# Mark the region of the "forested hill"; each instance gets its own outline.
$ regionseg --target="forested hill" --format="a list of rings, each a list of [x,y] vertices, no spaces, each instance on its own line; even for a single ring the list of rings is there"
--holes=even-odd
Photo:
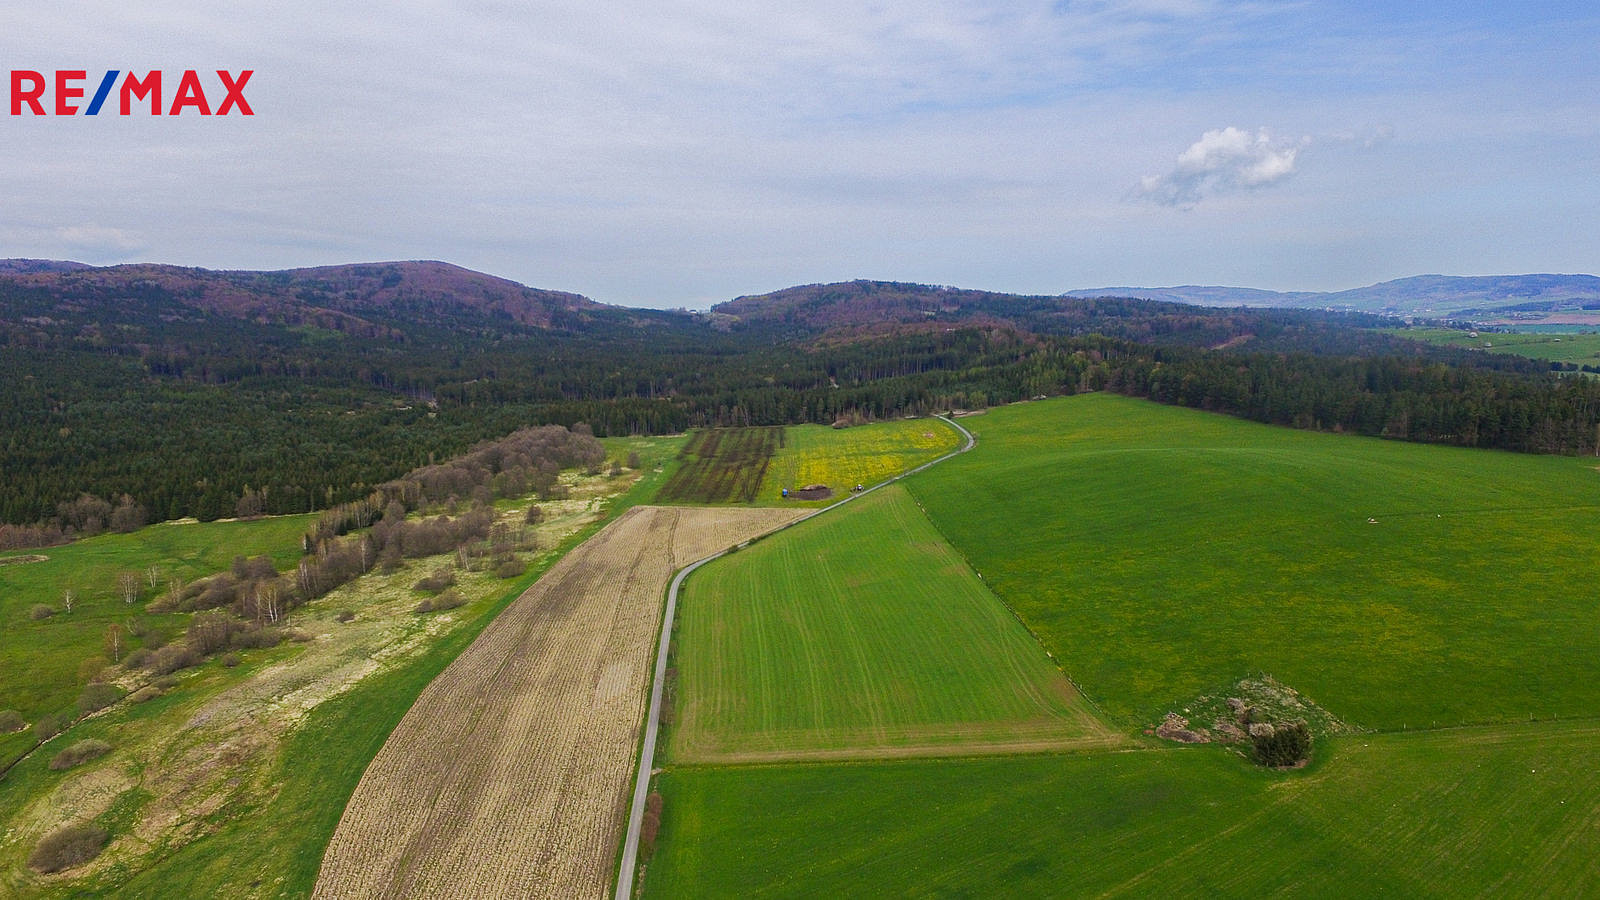
[[[124,265],[98,268],[30,260],[0,261],[0,275],[14,300],[26,298],[40,319],[69,318],[141,328],[143,315],[168,324],[211,314],[283,326],[307,326],[366,335],[403,336],[411,324],[465,327],[496,321],[546,328],[580,323],[602,306],[574,293],[536,289],[441,262],[395,262],[299,269],[273,272],[219,271],[150,264]]]
[[[50,538],[110,503],[122,522],[233,515],[243,506],[271,513],[314,511],[367,495],[375,484],[526,425],[588,423],[597,435],[673,432],[696,426],[855,421],[992,405],[1040,395],[1107,389],[1284,424],[1516,450],[1593,453],[1600,416],[1600,381],[1552,376],[1547,363],[1419,345],[1367,327],[1388,321],[1371,316],[1303,310],[1212,309],[1135,299],[1038,297],[885,282],[812,285],[731,301],[704,315],[619,308],[438,263],[383,263],[273,272],[217,272],[146,264],[106,268],[12,260],[0,270],[0,546]],[[31,537],[3,524],[40,526]]]

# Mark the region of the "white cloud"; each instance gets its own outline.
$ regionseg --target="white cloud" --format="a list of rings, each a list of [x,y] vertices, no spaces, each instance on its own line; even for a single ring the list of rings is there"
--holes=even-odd
[[[1275,141],[1264,127],[1253,134],[1231,126],[1205,132],[1202,137],[1178,156],[1176,166],[1164,175],[1143,177],[1136,192],[1138,196],[1165,205],[1186,208],[1194,206],[1204,197],[1256,189],[1282,180],[1294,173],[1298,154],[1308,142],[1307,138],[1295,143]]]

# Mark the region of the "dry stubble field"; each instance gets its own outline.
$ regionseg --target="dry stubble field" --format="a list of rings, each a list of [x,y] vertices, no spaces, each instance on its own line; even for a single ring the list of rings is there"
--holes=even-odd
[[[468,649],[425,690],[368,767],[348,805],[323,861],[314,896],[601,897],[608,888],[646,705],[650,670],[665,586],[677,567],[768,531],[801,512],[781,509],[681,509],[637,507],[568,555],[491,624]]]

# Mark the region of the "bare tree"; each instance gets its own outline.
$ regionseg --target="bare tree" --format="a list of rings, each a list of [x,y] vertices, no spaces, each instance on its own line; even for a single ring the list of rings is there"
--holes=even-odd
[[[63,591],[63,606],[66,613],[70,614],[77,598],[76,593],[73,589],[68,588]]]
[[[149,587],[152,591],[157,587],[159,582],[161,571],[159,567],[152,564],[145,570],[145,576]]]
[[[114,663],[119,663],[125,643],[125,629],[119,624],[113,623],[107,627],[103,643],[105,651]]]
[[[276,623],[281,615],[281,593],[277,582],[261,582],[257,588],[256,603],[259,618],[269,623]]]
[[[124,603],[131,604],[138,598],[140,587],[140,579],[138,573],[131,571],[122,571],[117,574],[117,586],[118,592]]]

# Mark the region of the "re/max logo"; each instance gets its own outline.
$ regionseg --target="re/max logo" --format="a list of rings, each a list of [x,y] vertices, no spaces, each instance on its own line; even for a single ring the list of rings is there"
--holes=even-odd
[[[176,116],[192,109],[203,116],[237,114],[247,116],[255,115],[242,93],[254,70],[242,70],[236,75],[224,70],[216,70],[221,90],[213,86],[211,97],[224,94],[214,111],[201,79],[196,70],[185,70],[179,78],[169,106],[163,106],[163,71],[154,69],[141,76],[130,70],[117,86],[121,70],[107,70],[85,108],[76,103],[86,96],[87,70],[54,70],[53,91],[45,73],[29,70],[12,70],[10,74],[10,115],[59,116],[83,115],[96,116],[116,92],[116,107],[121,116],[131,116],[136,107],[152,116]]]

